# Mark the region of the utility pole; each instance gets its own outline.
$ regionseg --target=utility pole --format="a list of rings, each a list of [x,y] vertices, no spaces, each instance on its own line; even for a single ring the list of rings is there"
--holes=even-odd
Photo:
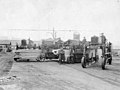
[[[53,27],[53,34],[52,32],[53,39],[54,45],[55,43],[56,37],[56,33]]]

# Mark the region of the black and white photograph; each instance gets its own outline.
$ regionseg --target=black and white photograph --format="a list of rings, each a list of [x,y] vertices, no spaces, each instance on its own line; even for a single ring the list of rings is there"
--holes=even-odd
[[[120,0],[0,0],[0,90],[120,90]]]

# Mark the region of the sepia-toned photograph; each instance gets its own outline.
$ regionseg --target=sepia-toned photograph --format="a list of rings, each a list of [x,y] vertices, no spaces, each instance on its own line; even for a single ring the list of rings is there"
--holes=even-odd
[[[120,0],[0,0],[0,90],[120,90]]]

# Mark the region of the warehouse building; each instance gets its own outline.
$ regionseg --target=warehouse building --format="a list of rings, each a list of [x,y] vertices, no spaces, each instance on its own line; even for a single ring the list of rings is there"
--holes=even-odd
[[[11,48],[11,42],[8,40],[0,40],[0,52],[3,51],[5,52],[9,49],[7,48]]]

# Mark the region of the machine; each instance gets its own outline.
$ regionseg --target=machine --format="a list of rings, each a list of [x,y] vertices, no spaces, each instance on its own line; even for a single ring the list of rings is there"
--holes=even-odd
[[[96,38],[95,36],[93,41],[92,39],[90,43],[88,44],[90,45],[84,45],[83,58],[82,56],[81,63],[82,67],[84,68],[88,67],[88,66],[98,62],[101,66],[104,71],[105,68],[107,67],[105,67],[107,63],[111,65],[112,61],[111,44],[112,45],[109,41],[109,43],[107,43],[105,37],[102,37],[101,40],[103,42],[98,42],[98,40],[97,40],[96,41],[95,38],[98,39],[99,38]]]

